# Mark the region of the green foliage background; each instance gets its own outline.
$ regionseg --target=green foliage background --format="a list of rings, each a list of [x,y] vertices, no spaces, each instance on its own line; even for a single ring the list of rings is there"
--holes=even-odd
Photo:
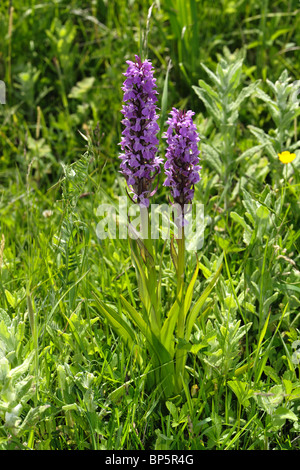
[[[0,6],[0,79],[6,84],[6,104],[0,106],[0,448],[11,449],[299,449],[299,365],[293,359],[293,342],[299,339],[300,250],[299,109],[291,110],[275,85],[281,76],[286,88],[300,77],[300,25],[299,2],[295,0],[184,1],[60,0],[49,2],[3,0]],[[172,106],[194,109],[201,140],[202,180],[196,191],[195,200],[204,204],[208,221],[200,258],[200,275],[195,286],[197,299],[205,289],[223,256],[224,266],[220,281],[204,306],[188,345],[191,386],[181,397],[162,403],[158,391],[145,388],[146,371],[139,368],[133,352],[129,352],[99,312],[94,294],[109,303],[116,313],[121,314],[120,294],[139,307],[136,279],[127,242],[97,239],[97,206],[105,201],[117,205],[117,196],[126,194],[124,182],[118,173],[123,72],[136,53],[150,58],[155,68],[163,121]],[[167,247],[162,292],[166,309],[170,306],[176,279]],[[237,63],[237,75],[220,88],[211,73],[222,73],[221,61],[226,72]],[[278,151],[290,150],[298,154],[294,164],[284,167],[275,158]],[[216,105],[220,114],[237,99],[237,114],[224,113],[221,126],[212,111]],[[196,260],[190,253],[186,267],[187,278],[191,278]],[[166,201],[165,189],[157,193],[156,203]],[[240,102],[240,91],[249,91]],[[161,140],[160,151],[163,156],[164,144]],[[222,167],[224,157],[230,164]]]

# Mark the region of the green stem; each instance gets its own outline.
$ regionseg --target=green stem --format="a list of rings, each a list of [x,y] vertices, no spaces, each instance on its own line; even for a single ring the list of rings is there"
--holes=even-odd
[[[183,300],[184,276],[185,251],[184,227],[182,227],[182,237],[177,239],[178,249],[178,255],[177,278],[177,297],[180,305],[181,304],[182,306]],[[183,310],[181,307],[178,322],[178,333],[182,338],[184,335],[184,325]]]
[[[286,193],[288,182],[287,175],[288,165],[284,165],[283,169],[283,173],[284,183],[283,189],[281,189],[281,200],[280,215],[283,210],[284,205],[285,203]]]
[[[144,207],[141,207],[141,233],[143,245],[147,251],[143,256],[146,268],[147,288],[150,298],[151,305],[148,314],[148,319],[151,332],[157,340],[155,341],[160,341],[161,326],[161,307],[158,295],[158,282],[155,264],[155,252],[150,234],[150,221],[148,209]],[[166,359],[162,357],[156,358],[155,355],[152,359],[153,370],[150,375],[149,379],[157,385],[164,383],[163,387],[166,388],[165,379],[165,373],[166,375],[165,367]],[[170,380],[167,377],[167,388]],[[168,397],[170,392],[165,392]],[[142,246],[140,250],[144,250]]]
[[[149,216],[148,209],[145,207],[141,207],[140,209],[141,223],[141,230],[142,240],[146,248],[149,252],[152,256],[153,255],[152,250],[151,241],[151,240],[148,235],[149,231]]]
[[[156,325],[155,332],[157,335],[160,331],[161,321],[157,293],[157,278],[155,264],[155,255],[152,241],[149,235],[150,229],[149,213],[147,208],[141,206],[141,229],[142,241],[146,249],[152,260],[147,259],[147,254],[145,254],[147,273],[148,280],[149,282],[148,287],[149,293],[151,300],[151,307],[150,318],[153,317],[152,328]]]
[[[184,290],[184,274],[185,252],[185,245],[184,226],[182,229],[181,238],[177,238],[178,250],[177,279],[177,297],[180,307],[178,318],[177,327],[177,339],[180,340],[180,339],[184,340],[185,328],[184,300],[183,296]],[[183,388],[184,372],[185,365],[186,359],[186,355],[183,350],[177,349],[176,354],[176,379],[175,377],[176,385],[176,392],[180,394]]]

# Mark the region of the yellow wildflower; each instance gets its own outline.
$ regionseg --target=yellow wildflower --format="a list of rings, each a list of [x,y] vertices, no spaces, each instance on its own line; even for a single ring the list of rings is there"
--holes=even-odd
[[[283,152],[278,154],[279,158],[280,161],[285,164],[292,162],[296,157],[296,155],[295,153],[291,153],[288,151],[283,151]]]

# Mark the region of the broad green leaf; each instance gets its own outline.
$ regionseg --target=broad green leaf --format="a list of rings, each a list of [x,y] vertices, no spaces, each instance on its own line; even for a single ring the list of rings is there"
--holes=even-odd
[[[230,88],[234,88],[235,90],[239,84],[242,71],[243,59],[239,59],[241,60],[238,60],[229,67],[229,72],[227,78],[228,81],[231,86]]]
[[[51,405],[47,404],[45,405],[41,405],[37,407],[33,408],[30,409],[25,418],[19,428],[19,432],[22,434],[23,430],[29,429],[27,430],[34,428],[35,424],[40,420],[44,419],[46,413]]]
[[[268,94],[261,89],[259,87],[256,92],[256,94],[257,96],[268,104],[273,105],[271,106],[276,106],[276,104]]]
[[[10,317],[4,309],[0,308],[0,322],[3,321],[6,327],[12,326],[11,325],[11,319]]]
[[[202,158],[204,157],[207,162],[220,174],[222,174],[223,170],[223,166],[218,152],[209,144],[202,142],[201,145],[201,150]]]
[[[262,100],[266,103],[268,107],[273,120],[277,124],[275,125],[279,125],[280,119],[280,113],[279,108],[276,102],[271,99],[269,95],[259,88],[256,91],[256,96]]]
[[[249,362],[251,363],[248,363],[242,366],[235,370],[234,375],[234,376],[238,376],[243,374],[249,370],[249,369],[253,367],[254,362],[252,361]]]
[[[253,230],[245,221],[243,217],[242,217],[237,213],[233,211],[233,212],[230,213],[230,217],[235,221],[241,225],[244,229],[244,237],[243,237],[246,244],[249,245],[250,243],[253,231]]]
[[[300,386],[297,387],[293,390],[292,390],[291,394],[287,397],[288,401],[300,400]]]
[[[240,107],[244,100],[252,94],[257,88],[259,84],[259,82],[255,82],[244,88],[242,90],[239,94],[237,98],[230,106],[230,110],[231,112],[238,111]]]
[[[216,235],[215,234],[214,238],[222,250],[223,251],[228,252],[229,250],[230,245],[230,241],[227,239],[220,237],[222,236]]]
[[[265,365],[263,371],[266,375],[270,377],[277,385],[281,384],[281,381],[277,374],[275,370],[270,366]]]
[[[268,312],[270,306],[278,297],[279,293],[277,292],[274,293],[274,294],[269,297],[269,298],[265,300],[263,306],[263,310],[264,312]]]
[[[248,383],[240,381],[241,380],[235,380],[231,381],[226,382],[236,396],[240,404],[245,407],[248,407],[250,404],[249,397],[250,399],[253,395],[253,390],[248,388],[249,387]]]
[[[31,351],[31,352],[27,357],[22,364],[10,370],[9,375],[8,373],[9,377],[10,377],[15,380],[16,379],[20,376],[22,376],[28,369],[32,361],[35,354],[35,351]]]
[[[220,103],[218,94],[217,93],[214,89],[203,80],[199,80],[198,83],[199,87],[206,91],[209,96],[214,99]]]
[[[257,209],[256,214],[259,219],[268,219],[270,215],[270,212],[266,206],[262,205]]]
[[[277,288],[283,292],[286,292],[288,295],[288,291],[291,290],[296,292],[300,294],[300,287],[297,286],[292,284],[282,283],[277,285]]]
[[[276,409],[274,414],[281,419],[286,420],[286,419],[294,421],[298,421],[298,418],[294,412],[286,407],[282,406],[281,406]]]
[[[251,221],[254,225],[254,221],[256,220],[256,212],[259,207],[259,203],[251,197],[251,196],[245,188],[243,188],[243,195],[244,197],[242,202],[247,212],[249,213]]]
[[[219,109],[214,101],[212,101],[211,97],[206,94],[201,88],[196,86],[192,86],[193,89],[197,95],[203,102],[217,125],[221,125],[221,116],[220,109]]]
[[[87,77],[77,83],[75,86],[73,86],[68,96],[70,98],[79,99],[79,100],[83,99],[92,87],[95,81],[95,77]]]
[[[221,86],[221,83],[219,78],[203,63],[201,63],[202,68],[204,69],[210,78],[214,83],[216,85],[219,87]]]
[[[192,344],[192,343],[180,338],[178,342],[178,349],[189,352],[196,355],[199,351],[199,350],[204,348],[208,345],[207,344],[203,342],[203,343]]]
[[[5,291],[6,298],[8,302],[11,306],[11,307],[15,308],[17,303],[17,301],[16,296],[13,296],[6,288]]]
[[[212,275],[213,274],[209,269],[209,268],[200,262],[199,263],[199,268],[202,272],[202,273],[206,279],[209,279]]]
[[[263,129],[258,128],[252,125],[248,125],[248,128],[252,134],[256,137],[261,144],[265,145],[265,149],[268,154],[273,158],[277,159],[278,157],[276,152],[273,146],[273,142],[271,137],[263,131]]]
[[[259,144],[259,145],[252,147],[243,152],[236,160],[236,162],[239,162],[246,158],[250,158],[264,148],[266,144]]]

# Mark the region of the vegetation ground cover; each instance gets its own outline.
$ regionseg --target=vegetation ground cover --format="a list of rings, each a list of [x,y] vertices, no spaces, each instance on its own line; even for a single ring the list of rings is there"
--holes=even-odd
[[[0,449],[70,450],[74,449],[239,450],[299,450],[300,362],[299,358],[300,278],[300,245],[299,58],[299,3],[295,1],[167,1],[67,1],[42,2],[14,0],[0,3],[0,27],[3,39],[0,48],[0,78],[6,86],[6,104],[0,104]],[[201,140],[201,181],[196,185],[195,200],[205,206],[204,246],[198,251],[199,273],[195,282],[192,305],[196,304],[222,263],[221,275],[204,302],[186,344],[188,384],[179,395],[163,399],[159,388],[148,388],[147,379],[152,367],[143,368],[102,314],[99,300],[122,316],[121,296],[139,308],[139,292],[128,241],[97,238],[98,206],[107,202],[117,207],[119,196],[126,196],[126,184],[119,171],[123,71],[136,54],[143,54],[153,61],[159,94],[160,124],[162,131],[172,106],[195,111],[195,121]],[[176,276],[168,244],[162,262],[161,296],[166,313],[176,296]],[[195,253],[189,251],[186,262],[186,279],[192,279],[196,263]],[[167,202],[168,188],[162,188],[155,196],[155,203]],[[278,155],[286,151],[296,155],[292,162],[283,164]],[[160,137],[159,154],[164,157],[167,143]],[[162,251],[164,241],[159,239],[156,246]]]

